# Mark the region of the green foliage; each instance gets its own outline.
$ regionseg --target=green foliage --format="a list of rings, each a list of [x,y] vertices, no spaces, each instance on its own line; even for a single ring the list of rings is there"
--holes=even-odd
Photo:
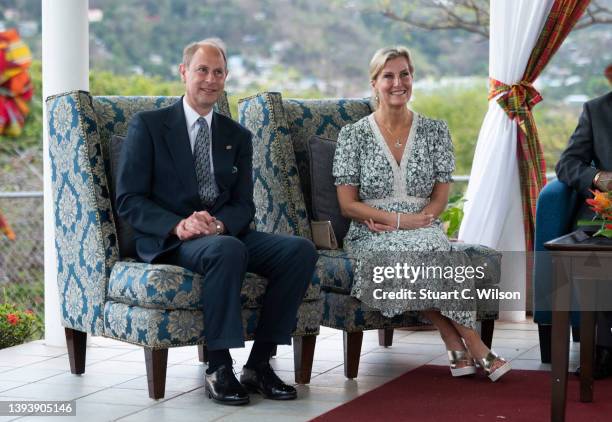
[[[448,237],[454,238],[457,237],[458,233],[464,214],[463,208],[465,199],[461,194],[454,194],[449,200],[446,210],[440,214],[439,218],[443,223],[444,230]]]
[[[534,116],[547,167],[547,172],[553,172],[562,151],[566,148],[569,138],[577,125],[580,109],[575,107],[574,108],[553,102],[548,102],[545,100],[534,107]]]
[[[448,124],[454,144],[456,161],[456,169],[455,174],[469,174],[480,127],[488,107],[486,90],[482,88],[451,88],[437,90],[427,93],[415,92],[414,109],[428,117],[445,120]]]
[[[128,96],[132,95],[153,96],[174,96],[181,95],[184,91],[183,84],[179,81],[171,81],[165,80],[160,77],[153,77],[138,75],[120,75],[107,71],[102,71],[92,70],[89,76],[90,90],[91,96],[108,95],[123,95]]]
[[[0,349],[9,347],[23,343],[29,339],[35,334],[39,327],[38,326],[36,317],[31,310],[23,310],[12,304],[4,303],[0,305]]]
[[[17,282],[10,282],[2,286],[0,293],[0,306],[6,305],[10,305],[19,309],[32,311],[34,320],[32,324],[33,325],[29,339],[36,339],[42,337],[44,330],[44,279],[42,269],[38,275],[32,275],[30,281],[25,283]]]

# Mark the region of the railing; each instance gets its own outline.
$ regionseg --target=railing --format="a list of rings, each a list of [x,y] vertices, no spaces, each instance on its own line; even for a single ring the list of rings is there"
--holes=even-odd
[[[469,182],[470,175],[458,175],[457,176],[453,176],[454,181],[457,182]],[[546,178],[549,182],[550,181],[557,178],[556,173],[554,172],[549,172],[547,173],[546,174]]]
[[[24,192],[0,192],[0,201],[1,199],[10,198],[42,198],[43,196],[43,192],[41,191],[26,191]]]

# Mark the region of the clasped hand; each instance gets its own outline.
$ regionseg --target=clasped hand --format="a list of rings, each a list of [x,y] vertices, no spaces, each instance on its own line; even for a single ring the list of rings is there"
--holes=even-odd
[[[215,217],[211,215],[206,211],[199,211],[192,214],[178,223],[175,229],[177,237],[181,240],[187,240],[202,236],[213,235],[217,233],[217,221]]]
[[[410,214],[402,213],[400,216],[400,224],[399,229],[414,229],[427,227],[431,226],[434,220],[433,214],[424,213]],[[364,221],[364,222],[371,231],[376,232],[380,232],[393,231],[398,229],[397,227],[381,223],[374,222],[372,218],[371,218]]]

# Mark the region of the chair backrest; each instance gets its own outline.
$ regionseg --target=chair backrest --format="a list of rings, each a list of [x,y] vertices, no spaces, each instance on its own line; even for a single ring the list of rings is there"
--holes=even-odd
[[[347,124],[353,123],[372,112],[369,99],[322,99],[316,100],[294,99],[282,99],[281,93],[265,92],[239,101],[239,122],[253,133],[254,158],[253,163],[256,213],[255,220],[257,229],[268,232],[292,234],[312,238],[309,223],[311,213],[310,199],[311,195],[307,142],[311,136],[316,135],[335,140],[341,128]]]
[[[86,91],[74,91],[50,97],[46,101],[48,112],[52,187],[54,206],[58,278],[62,323],[66,327],[99,335],[103,333],[103,315],[108,279],[114,264],[119,258],[117,233],[111,204],[110,175],[110,142],[113,135],[125,136],[129,121],[136,112],[169,106],[179,97],[92,97]],[[230,116],[226,95],[219,100],[217,111]]]

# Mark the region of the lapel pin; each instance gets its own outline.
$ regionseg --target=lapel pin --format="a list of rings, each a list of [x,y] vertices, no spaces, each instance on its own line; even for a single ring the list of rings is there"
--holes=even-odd
[[[226,150],[231,150],[232,149],[232,145],[226,145]]]

